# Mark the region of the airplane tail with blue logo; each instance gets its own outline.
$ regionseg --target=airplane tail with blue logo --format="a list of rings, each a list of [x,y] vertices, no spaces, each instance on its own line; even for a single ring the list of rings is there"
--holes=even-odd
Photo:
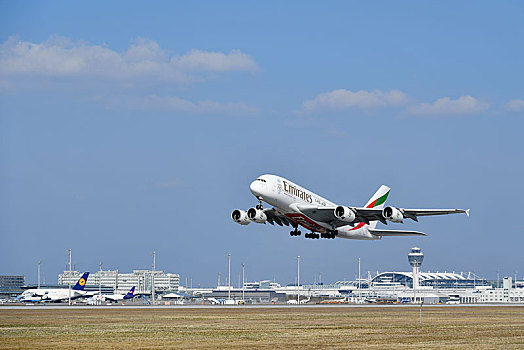
[[[135,287],[134,285],[129,292],[122,298],[125,299],[132,299],[134,297],[134,293]]]
[[[85,272],[78,281],[72,289],[74,290],[78,290],[83,291],[85,287],[89,274],[89,272]]]

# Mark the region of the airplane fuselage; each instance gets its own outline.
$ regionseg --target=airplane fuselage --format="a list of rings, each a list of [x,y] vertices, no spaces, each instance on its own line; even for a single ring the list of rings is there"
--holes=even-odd
[[[334,229],[326,223],[313,220],[300,212],[300,206],[332,207],[336,205],[332,202],[280,176],[266,174],[259,177],[251,183],[250,188],[253,195],[272,206],[292,221],[305,228],[314,232],[325,233]],[[337,228],[337,236],[341,238],[354,239],[371,240],[380,239],[368,232],[368,226],[362,222],[355,225],[348,225]]]
[[[62,288],[42,288],[40,289],[29,289],[23,292],[19,297],[18,301],[23,302],[43,302],[47,301],[54,302],[68,299],[71,295],[71,299],[75,299],[84,295],[84,292],[71,289],[70,294],[68,289]]]

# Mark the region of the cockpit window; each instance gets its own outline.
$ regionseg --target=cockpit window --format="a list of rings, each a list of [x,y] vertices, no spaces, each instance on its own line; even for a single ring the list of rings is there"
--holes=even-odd
[[[265,183],[266,181],[266,180],[259,178],[258,177],[257,181],[261,181]]]

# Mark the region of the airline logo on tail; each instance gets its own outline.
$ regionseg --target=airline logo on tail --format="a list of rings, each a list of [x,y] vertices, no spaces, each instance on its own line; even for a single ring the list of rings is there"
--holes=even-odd
[[[382,185],[372,197],[365,206],[365,208],[382,208],[387,199],[388,196],[390,192],[390,188],[388,186]],[[361,221],[358,225],[348,231],[352,231],[357,230],[363,227],[364,227],[365,223]],[[372,228],[376,227],[376,221],[373,221],[370,226]]]
[[[89,272],[85,272],[81,277],[76,284],[72,289],[75,290],[79,290],[83,291],[85,287],[89,274]]]
[[[365,208],[376,208],[385,203],[390,192],[390,188],[388,186],[382,185],[365,206]]]
[[[134,297],[134,293],[135,287],[134,285],[129,292],[124,296],[124,299],[132,299]]]

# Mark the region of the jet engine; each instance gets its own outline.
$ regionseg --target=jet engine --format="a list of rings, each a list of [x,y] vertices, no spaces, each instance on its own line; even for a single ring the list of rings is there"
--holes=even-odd
[[[245,211],[236,209],[232,212],[231,216],[233,220],[234,221],[239,224],[244,225],[248,225],[251,221],[251,219],[250,221],[247,214]]]
[[[355,221],[356,217],[355,212],[351,209],[347,207],[342,206],[338,206],[334,211],[334,215],[340,220],[346,222],[351,222]]]
[[[258,209],[254,208],[250,208],[247,212],[247,216],[250,220],[255,222],[258,223],[265,223],[267,219],[267,217],[263,210]]]
[[[385,207],[383,210],[382,214],[384,218],[392,222],[398,223],[402,223],[403,221],[404,216],[400,209],[392,207]]]

